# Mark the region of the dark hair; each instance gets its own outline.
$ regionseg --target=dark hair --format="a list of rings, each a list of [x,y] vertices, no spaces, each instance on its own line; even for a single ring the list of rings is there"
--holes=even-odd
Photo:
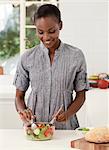
[[[33,18],[34,24],[36,20],[42,17],[44,17],[53,16],[57,18],[58,22],[61,22],[61,15],[60,11],[55,5],[49,4],[43,4],[45,5],[41,5],[35,13],[34,16],[34,20]]]

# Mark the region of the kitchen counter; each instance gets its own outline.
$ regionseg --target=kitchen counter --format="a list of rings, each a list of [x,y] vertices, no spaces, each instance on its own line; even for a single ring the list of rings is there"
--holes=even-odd
[[[54,136],[52,140],[44,141],[31,141],[26,139],[23,129],[0,129],[0,149],[3,150],[37,150],[55,150],[78,150],[74,148],[71,148],[71,141],[83,137],[83,135],[80,131],[74,130],[56,130]]]

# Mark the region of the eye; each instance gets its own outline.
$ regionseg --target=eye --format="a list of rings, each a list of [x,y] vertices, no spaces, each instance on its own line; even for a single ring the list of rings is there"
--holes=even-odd
[[[51,34],[56,32],[56,30],[52,30],[48,32],[51,33]]]
[[[43,31],[39,31],[38,29],[38,33],[41,34],[43,34]]]

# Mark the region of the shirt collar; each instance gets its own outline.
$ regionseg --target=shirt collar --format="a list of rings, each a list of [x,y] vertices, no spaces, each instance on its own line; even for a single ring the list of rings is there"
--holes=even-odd
[[[62,51],[64,44],[61,40],[59,47],[55,50],[56,53]],[[40,48],[45,52],[49,53],[49,51],[44,45],[41,41],[40,44]]]

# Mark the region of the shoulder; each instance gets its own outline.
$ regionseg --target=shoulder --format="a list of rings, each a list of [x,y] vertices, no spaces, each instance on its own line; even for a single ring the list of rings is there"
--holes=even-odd
[[[78,48],[68,44],[64,43],[64,49],[65,53],[67,53],[71,55],[71,56],[78,57],[84,57],[84,55],[81,49]]]
[[[36,46],[26,50],[22,55],[21,58],[23,59],[32,57],[37,54],[37,53],[39,50],[39,45]]]
[[[21,56],[19,61],[20,61],[21,64],[26,67],[27,66],[32,66],[36,57],[39,53],[40,52],[40,48],[39,45],[36,46],[26,50]]]

